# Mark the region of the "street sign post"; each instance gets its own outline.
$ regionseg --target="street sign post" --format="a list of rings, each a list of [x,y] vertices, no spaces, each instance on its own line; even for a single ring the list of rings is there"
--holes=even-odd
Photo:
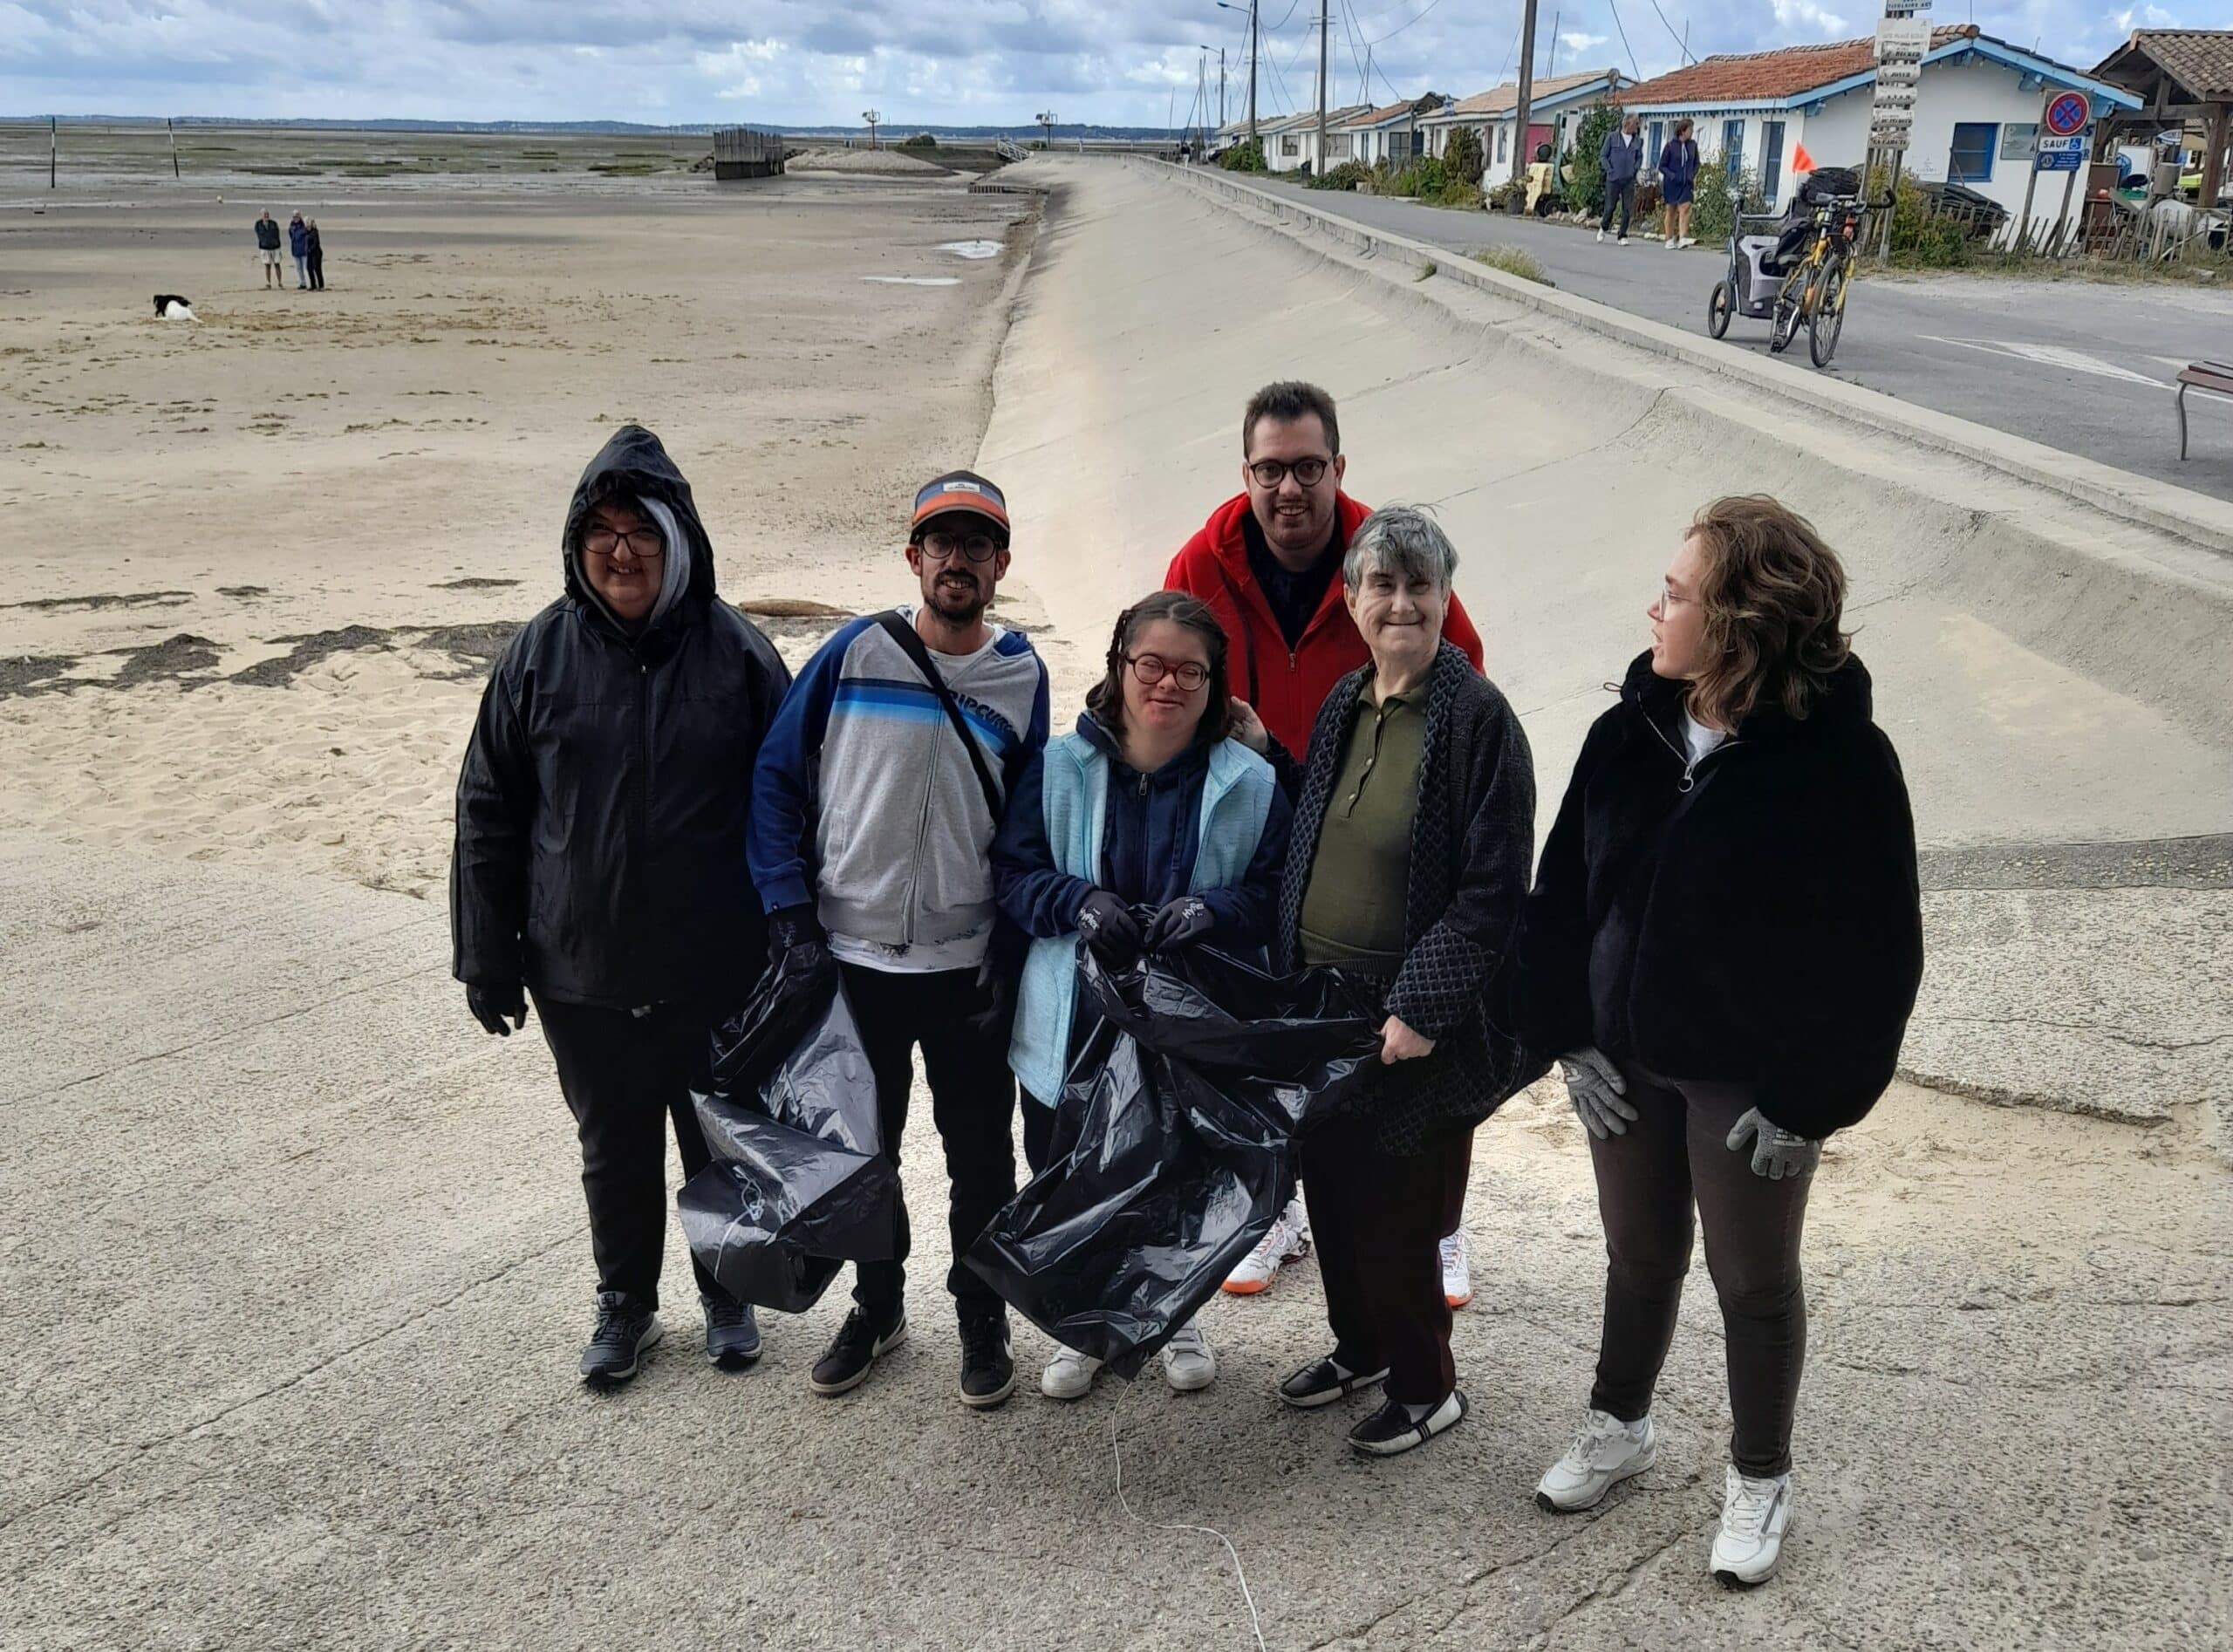
[[[2076,170],[2080,164],[2085,154],[2086,140],[2082,136],[2061,138],[2042,136],[2038,140],[2034,158],[2036,170],[2040,172]]]
[[[2072,90],[2052,93],[2047,99],[2042,119],[2042,138],[2074,139],[2083,133],[2091,121],[2090,100],[2083,92]]]
[[[1919,14],[1929,10],[1932,0],[1884,0],[1884,13],[1877,30],[1874,48],[1874,81],[1871,103],[1868,147],[1863,181],[1881,163],[1888,186],[1896,191],[1903,157],[1912,133],[1915,91],[1922,59],[1930,48],[1932,31],[1928,19]],[[1892,212],[1881,213],[1877,254],[1880,263],[1888,259]]]
[[[2067,224],[2076,176],[2086,152],[2092,113],[2089,97],[2080,90],[2049,90],[2044,98],[2041,118],[2032,151],[2032,167],[2027,177],[2021,217],[2011,245],[2020,247],[2030,236],[2032,204],[2039,173],[2062,172],[2067,174],[2058,230]]]

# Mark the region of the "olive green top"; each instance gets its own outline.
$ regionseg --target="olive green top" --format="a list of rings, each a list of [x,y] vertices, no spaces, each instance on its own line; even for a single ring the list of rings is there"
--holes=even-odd
[[[1359,712],[1345,740],[1310,868],[1298,923],[1301,955],[1305,965],[1347,966],[1391,978],[1400,969],[1404,951],[1411,838],[1425,739],[1426,686],[1375,703],[1369,678],[1361,692]]]

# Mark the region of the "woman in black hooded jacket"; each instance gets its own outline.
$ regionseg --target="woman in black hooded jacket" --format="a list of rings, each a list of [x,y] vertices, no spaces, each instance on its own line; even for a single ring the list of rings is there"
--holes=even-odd
[[[1724,1322],[1734,1434],[1712,1568],[1726,1583],[1756,1584],[1774,1571],[1790,1512],[1789,1444],[1806,1341],[1799,1246],[1820,1139],[1862,1118],[1888,1083],[1920,979],[1922,954],[1913,823],[1897,754],[1871,719],[1870,680],[1840,628],[1846,580],[1838,559],[1807,523],[1770,498],[1714,501],[1692,522],[1651,610],[1653,648],[1632,664],[1617,704],[1590,729],[1546,847],[1523,922],[1517,1011],[1526,1042],[1561,1056],[1573,1102],[1589,1131],[1609,1259],[1597,1379],[1581,1430],[1538,1487],[1538,1503],[1560,1512],[1593,1506],[1615,1482],[1649,1467],[1656,1451],[1649,1401],[1673,1334],[1697,1207]]]

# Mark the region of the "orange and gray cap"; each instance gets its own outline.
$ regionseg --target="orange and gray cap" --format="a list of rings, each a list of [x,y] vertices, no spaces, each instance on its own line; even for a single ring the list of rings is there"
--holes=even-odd
[[[1004,544],[1009,536],[1010,525],[1003,495],[994,484],[975,473],[963,470],[946,473],[925,485],[916,495],[910,536],[919,537],[932,519],[950,514],[976,515],[992,524]]]

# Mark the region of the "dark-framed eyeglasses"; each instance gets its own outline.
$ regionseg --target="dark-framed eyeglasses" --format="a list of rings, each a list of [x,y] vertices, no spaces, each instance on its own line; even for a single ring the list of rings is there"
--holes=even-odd
[[[980,532],[964,535],[943,531],[932,531],[923,535],[918,542],[923,552],[936,560],[947,561],[959,555],[973,563],[983,563],[991,561],[1000,547],[994,536]]]
[[[1264,461],[1251,462],[1248,467],[1251,476],[1259,487],[1269,490],[1277,488],[1290,474],[1301,486],[1306,488],[1316,486],[1324,477],[1331,464],[1331,460],[1313,456],[1292,461]]]
[[[1210,675],[1209,667],[1195,661],[1169,662],[1154,653],[1124,657],[1133,674],[1143,686],[1153,686],[1169,676],[1185,693],[1199,692],[1207,683]]]
[[[606,558],[613,557],[624,545],[638,560],[657,560],[664,555],[663,535],[655,528],[645,528],[624,533],[600,527],[589,529],[584,538],[584,550],[590,554]]]

